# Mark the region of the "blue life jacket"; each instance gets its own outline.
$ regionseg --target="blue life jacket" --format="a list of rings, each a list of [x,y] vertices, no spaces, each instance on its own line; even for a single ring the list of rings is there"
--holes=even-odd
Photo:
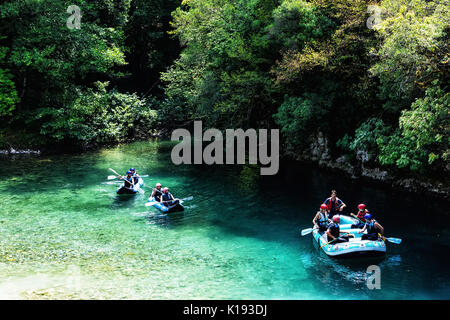
[[[339,224],[333,222],[329,224],[328,229],[333,236],[337,238],[339,238],[340,234],[340,229]]]
[[[317,222],[319,226],[324,226],[325,228],[328,224],[328,220],[326,211],[325,213],[323,213],[319,211],[320,217]]]
[[[378,233],[379,231],[377,227],[375,227],[375,223],[376,221],[372,219],[371,222],[366,222],[366,227],[368,235],[369,234]]]
[[[125,187],[130,188],[131,188],[133,183],[133,179],[131,176],[130,178],[126,177],[123,179],[125,180],[124,185]]]
[[[166,193],[168,194],[163,193],[162,196],[162,200],[164,201],[168,201],[172,200],[172,199],[171,195],[172,196],[170,192]]]

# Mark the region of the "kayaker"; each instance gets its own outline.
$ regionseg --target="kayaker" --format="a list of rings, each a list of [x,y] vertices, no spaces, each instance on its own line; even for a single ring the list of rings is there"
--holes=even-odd
[[[128,170],[132,173],[133,181],[134,179],[134,184],[137,184],[139,180],[139,176],[140,177],[135,170],[135,168],[130,168],[130,170]]]
[[[363,234],[361,238],[363,240],[368,240],[377,241],[379,236],[379,233],[383,238],[384,234],[384,228],[374,219],[370,213],[367,213],[364,218],[365,218],[366,222],[363,228],[359,231],[357,232],[362,233],[366,230],[367,230],[367,234]]]
[[[332,222],[328,217],[327,210],[327,206],[323,203],[320,207],[320,209],[316,214],[313,220],[314,228],[319,229],[319,231],[325,231],[327,230],[327,226]]]
[[[164,187],[166,188],[163,188],[163,193],[160,200],[161,203],[166,206],[171,206],[178,203],[178,199],[177,201],[170,192],[168,187]]]
[[[155,187],[152,191],[151,197],[154,197],[156,202],[157,201],[159,202],[161,201],[161,197],[163,193],[161,189],[162,189],[162,187],[161,183],[156,183]]]
[[[131,171],[127,171],[125,177],[121,176],[119,176],[119,179],[124,180],[124,185],[126,188],[130,188],[130,189],[134,187],[134,180],[132,176],[132,172]]]
[[[346,206],[341,199],[338,198],[336,190],[332,190],[331,192],[331,196],[324,201],[324,203],[327,207],[328,213],[328,218],[334,217],[334,216],[338,214],[338,210],[340,213]]]
[[[366,214],[370,213],[369,212],[366,208],[365,204],[359,204],[358,207],[358,212],[356,216],[352,213],[351,215],[357,218],[358,220],[358,222],[357,223],[352,225],[351,228],[363,228],[366,222],[365,218],[364,218]]]
[[[339,215],[334,215],[332,221],[333,219],[333,222],[329,224],[328,229],[326,233],[328,242],[332,241],[334,243],[348,242],[350,238],[346,235],[341,236],[340,229],[339,225],[340,219]]]

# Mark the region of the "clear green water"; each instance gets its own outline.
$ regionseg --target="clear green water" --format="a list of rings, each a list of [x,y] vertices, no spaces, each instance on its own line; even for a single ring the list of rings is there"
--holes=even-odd
[[[171,143],[143,142],[81,155],[64,155],[44,157],[22,157],[0,160],[0,298],[51,299],[55,298],[70,299],[294,299],[450,299],[450,274],[447,267],[450,235],[448,210],[437,206],[435,200],[394,192],[297,164],[283,163],[279,174],[274,177],[259,177],[259,169],[249,166],[174,166],[170,161]],[[386,257],[381,259],[336,260],[328,257],[314,247],[310,236],[300,237],[299,230],[311,226],[312,216],[331,188],[337,188],[344,201],[353,209],[360,202],[366,202],[386,229],[387,234],[405,239],[401,246],[389,245]],[[185,202],[186,211],[163,216],[156,209],[143,206],[156,182],[169,186],[174,195],[180,198],[193,196],[194,200]],[[128,197],[116,197],[117,183],[106,181],[109,166],[121,172],[135,166],[139,173],[149,175],[145,180],[145,194]],[[381,290],[369,290],[366,286],[366,267],[377,263],[381,269]]]

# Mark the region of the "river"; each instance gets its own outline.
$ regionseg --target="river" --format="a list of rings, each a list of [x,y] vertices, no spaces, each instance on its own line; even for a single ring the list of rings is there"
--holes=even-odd
[[[150,141],[119,146],[79,155],[23,156],[0,159],[0,298],[23,299],[450,299],[450,276],[447,263],[450,251],[449,204],[433,198],[394,191],[381,186],[346,178],[338,174],[291,162],[282,162],[277,176],[260,176],[256,166],[239,166],[173,165],[170,160],[171,143]],[[334,259],[325,255],[314,246],[310,235],[301,238],[299,230],[310,227],[314,213],[332,189],[337,189],[338,195],[349,206],[347,212],[355,212],[358,203],[364,202],[385,229],[386,235],[404,239],[400,245],[388,244],[386,257],[374,259]],[[170,187],[172,193],[179,198],[193,196],[193,200],[185,202],[185,212],[166,215],[144,205],[156,181]],[[146,175],[143,195],[125,197],[116,195],[117,181],[107,181],[110,167],[122,173],[133,165],[141,175]],[[368,265],[379,265],[381,272],[381,289],[369,290],[366,283]]]

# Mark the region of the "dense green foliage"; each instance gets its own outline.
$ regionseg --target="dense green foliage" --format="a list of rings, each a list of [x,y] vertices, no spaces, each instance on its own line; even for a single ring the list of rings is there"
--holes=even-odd
[[[84,146],[95,146],[146,137],[158,130],[188,125],[192,120],[204,120],[205,126],[221,128],[279,127],[286,147],[297,152],[307,152],[313,138],[321,131],[326,137],[334,156],[344,155],[355,160],[357,152],[367,152],[369,164],[419,174],[442,173],[449,164],[449,107],[448,84],[450,5],[446,0],[387,0],[370,2],[363,0],[137,0],[98,1],[23,0],[3,1],[0,7],[0,118],[12,127],[24,127],[47,143],[58,142]],[[81,30],[66,28],[67,6],[76,4],[82,9]]]
[[[156,112],[150,109],[152,99],[144,99],[135,94],[121,93],[115,89],[127,72],[126,54],[129,50],[125,43],[135,43],[127,38],[126,31],[131,35],[139,30],[130,31],[127,27],[130,13],[134,23],[139,15],[137,8],[131,8],[131,0],[112,1],[106,0],[96,1],[25,0],[21,1],[5,1],[0,6],[0,20],[1,44],[10,50],[0,50],[0,75],[2,79],[1,92],[0,116],[10,115],[14,107],[17,111],[6,119],[12,128],[22,127],[41,136],[43,144],[65,143],[83,147],[97,146],[147,136],[154,131]],[[66,22],[70,15],[67,11],[68,5],[76,5],[80,7],[82,15],[80,29],[71,29],[66,26]],[[104,85],[101,90],[96,90],[96,81],[110,81],[113,85],[109,92]],[[158,59],[148,55],[146,64]],[[170,16],[170,8],[166,11],[166,16]],[[20,103],[17,95],[16,90],[20,93]]]
[[[8,69],[3,69],[2,66],[4,64],[4,60],[7,50],[7,48],[0,47],[0,117],[6,115],[10,115],[14,109],[16,104],[19,101],[17,93],[14,82],[12,80],[13,76]]]

